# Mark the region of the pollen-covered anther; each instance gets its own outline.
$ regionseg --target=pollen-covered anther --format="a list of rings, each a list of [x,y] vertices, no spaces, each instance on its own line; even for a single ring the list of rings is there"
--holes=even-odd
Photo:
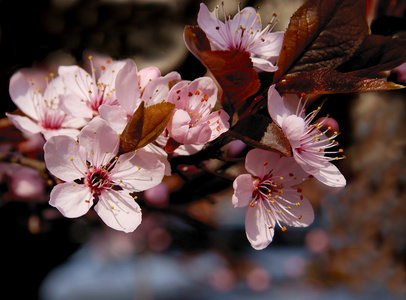
[[[284,227],[281,227],[281,229],[284,233],[287,229],[286,226],[282,226]]]

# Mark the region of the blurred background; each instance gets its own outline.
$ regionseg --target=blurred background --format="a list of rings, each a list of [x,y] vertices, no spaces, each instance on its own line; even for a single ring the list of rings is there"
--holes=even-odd
[[[133,58],[139,68],[156,66],[165,74],[176,69],[184,79],[190,80],[205,75],[205,68],[186,50],[182,33],[185,25],[195,25],[200,1],[184,0],[45,0],[38,1],[0,0],[0,93],[2,101],[0,127],[0,223],[1,253],[0,269],[2,274],[0,299],[147,299],[386,299],[403,299],[406,295],[406,219],[405,108],[406,94],[403,90],[390,92],[330,96],[319,116],[329,115],[340,123],[340,147],[344,149],[347,159],[337,164],[349,182],[345,190],[333,193],[314,182],[309,182],[307,195],[316,210],[316,221],[307,229],[288,228],[286,232],[276,231],[274,241],[263,251],[252,250],[245,236],[244,221],[245,209],[233,209],[231,202],[231,181],[211,176],[185,166],[189,181],[174,175],[142,198],[143,222],[134,233],[126,234],[105,227],[92,210],[85,216],[75,219],[63,219],[59,212],[47,204],[50,187],[35,171],[10,163],[10,153],[18,154],[25,158],[42,159],[41,141],[26,138],[6,121],[4,112],[12,112],[16,109],[8,94],[9,77],[17,70],[33,66],[43,69],[45,74],[56,73],[58,65],[81,64],[88,53],[99,53],[116,59]],[[406,28],[405,1],[368,1],[368,19],[373,33],[385,35],[403,35]],[[243,6],[258,7],[263,21],[270,19],[277,12],[279,21],[274,30],[285,30],[290,16],[301,4],[301,0],[265,1],[241,1]],[[389,79],[406,85],[406,68],[400,67],[390,73]],[[224,1],[227,12],[234,14],[237,9],[237,1]],[[229,148],[236,153],[243,151],[243,146],[237,142]],[[220,1],[204,1],[212,11]]]

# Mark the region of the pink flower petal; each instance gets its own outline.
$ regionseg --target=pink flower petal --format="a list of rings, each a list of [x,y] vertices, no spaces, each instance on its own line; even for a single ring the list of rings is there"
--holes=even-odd
[[[24,133],[28,135],[38,133],[42,131],[42,127],[41,127],[35,122],[34,122],[30,119],[24,116],[10,114],[6,113],[6,115],[10,121],[14,124],[15,127]]]
[[[194,126],[190,128],[187,132],[187,134],[183,143],[186,144],[192,144],[203,145],[210,141],[210,138],[212,134],[212,130],[208,124],[202,123],[204,124],[197,124],[197,126]]]
[[[278,220],[289,226],[298,227],[306,227],[310,225],[314,220],[314,212],[312,207],[309,201],[305,198],[300,196],[301,194],[296,191],[289,192],[285,192],[282,196],[278,198],[278,203],[284,209],[281,209],[282,213],[276,212]]]
[[[62,111],[63,110],[66,114],[79,118],[87,118],[89,119],[93,117],[93,111],[88,105],[86,101],[82,101],[82,99],[75,95],[62,95],[60,99],[60,101],[59,105]]]
[[[185,143],[189,129],[190,116],[189,115],[186,111],[182,110],[175,110],[175,111],[172,117],[167,126],[167,129],[171,137],[173,138],[180,143]]]
[[[294,148],[299,148],[301,145],[301,138],[304,132],[305,126],[305,124],[304,119],[295,115],[291,115],[283,119],[282,125],[282,129],[284,133],[288,139],[293,149]]]
[[[252,199],[252,195],[254,188],[254,187],[251,174],[241,174],[243,175],[240,175],[234,180],[233,185],[234,193],[232,197],[232,203],[234,207],[243,207],[248,206]]]
[[[79,136],[79,144],[86,149],[89,161],[90,161],[92,166],[100,166],[105,165],[110,162],[111,159],[115,157],[116,153],[118,152],[119,142],[119,137],[117,133],[110,127],[106,121],[100,118],[94,118],[88,125],[83,128]]]
[[[258,69],[260,71],[270,72],[274,72],[279,68],[271,63],[271,62],[266,59],[254,57],[251,57],[251,60],[253,63],[254,68]]]
[[[188,88],[188,92],[193,94],[189,100],[189,110],[194,111],[198,110],[200,114],[205,115],[209,114],[212,110],[217,101],[217,92],[218,90],[216,85],[212,79],[208,77],[200,77],[189,84]],[[207,97],[203,101],[204,94]]]
[[[312,175],[321,182],[329,186],[334,187],[344,187],[346,184],[346,180],[337,167],[331,163],[329,163],[327,167],[323,168],[320,169],[319,173],[315,174]]]
[[[153,153],[155,157],[159,159],[159,161],[163,163],[165,166],[165,171],[164,175],[166,176],[170,176],[172,174],[171,170],[171,166],[168,160],[168,155],[165,150],[160,147],[159,146],[152,143],[151,143],[147,145],[142,149],[150,153]]]
[[[226,49],[226,45],[224,39],[220,33],[225,31],[225,27],[224,23],[220,22],[212,16],[212,13],[210,12],[205,4],[201,3],[200,8],[198,15],[197,22],[199,26],[206,34],[212,40],[218,45],[217,49]],[[215,28],[219,27],[219,29]]]
[[[291,186],[299,184],[305,179],[307,179],[309,175],[296,161],[293,157],[283,157],[274,165],[273,173],[278,176],[283,178],[282,182],[283,182],[285,186]]]
[[[138,71],[139,81],[139,86],[142,88],[139,90],[143,91],[148,83],[154,79],[161,77],[161,73],[159,69],[155,67],[147,67],[149,68],[140,69],[142,70]]]
[[[141,209],[137,203],[135,202],[133,197],[129,195],[127,191],[118,191],[110,190],[108,191],[102,191],[99,202],[95,205],[94,209],[100,217],[105,223],[105,224],[114,229],[126,232],[132,232],[138,227],[141,222],[142,216]]]
[[[61,128],[63,129],[53,130],[43,130],[43,132],[42,133],[45,139],[48,140],[52,137],[54,136],[63,135],[71,137],[76,139],[80,132],[78,129],[68,128]]]
[[[218,110],[205,117],[202,117],[200,120],[201,123],[206,123],[210,126],[211,132],[210,139],[205,142],[211,141],[215,139],[223,133],[227,131],[229,131],[228,130],[230,126],[228,121],[230,117],[229,116],[226,112],[222,110]]]
[[[272,32],[264,34],[261,37],[266,40],[266,43],[259,43],[258,46],[251,48],[250,51],[254,54],[255,54],[268,57],[268,60],[273,61],[272,59],[279,56],[280,51],[281,49],[284,36],[284,32]]]
[[[28,116],[36,120],[38,119],[36,111],[32,97],[33,89],[32,89],[29,81],[26,77],[22,72],[17,72],[11,77],[9,87],[9,93],[11,98],[18,108]]]
[[[72,181],[79,178],[83,178],[84,174],[87,170],[86,161],[86,153],[85,149],[76,144],[76,140],[67,136],[55,136],[49,139],[44,146],[45,155],[44,156],[46,165],[49,171],[55,176],[64,181]]]
[[[273,238],[274,232],[274,228],[275,221],[271,224],[266,224],[265,221],[269,217],[268,214],[261,205],[256,205],[253,207],[248,206],[247,210],[245,222],[246,233],[247,237],[253,248],[257,250],[261,250],[267,247],[271,242]],[[273,226],[270,228],[268,227]]]
[[[93,197],[89,188],[85,187],[84,185],[73,183],[63,183],[55,186],[51,192],[49,204],[55,207],[66,217],[71,218],[75,218],[83,215],[89,210],[93,203]]]
[[[274,167],[276,163],[280,158],[280,155],[274,152],[264,150],[260,149],[253,149],[247,153],[245,165],[246,169],[253,175],[261,178],[265,175],[269,173]]]
[[[135,84],[140,80],[137,73],[137,67],[134,61],[128,59],[122,69],[118,73],[115,84],[116,95],[117,99],[121,106],[125,111],[128,115],[132,115],[140,103],[139,99],[141,95],[139,84]]]
[[[129,117],[121,106],[100,105],[99,110],[100,116],[103,120],[107,121],[110,126],[118,133],[122,133],[127,124]]]
[[[123,60],[121,61],[114,61],[109,64],[105,64],[105,69],[101,74],[97,81],[103,84],[107,85],[106,91],[111,91],[115,89],[115,86],[116,78],[119,72],[124,66],[128,60]],[[138,78],[136,82],[134,83],[138,82]]]
[[[58,68],[58,72],[66,88],[79,98],[79,100],[85,99],[89,99],[89,92],[91,85],[92,80],[93,82],[92,76],[80,67],[78,66],[61,66]],[[96,85],[96,82],[92,83]]]
[[[299,103],[299,98],[295,95],[291,95],[287,97],[282,98],[279,94],[277,90],[275,89],[275,85],[271,85],[268,91],[268,111],[271,117],[276,124],[280,127],[282,127],[283,120],[287,117],[295,114]]]
[[[114,172],[112,172],[111,177],[113,180],[120,181],[120,186],[131,191],[143,191],[157,185],[162,181],[165,171],[165,165],[153,154],[148,152],[143,149],[138,149],[136,153],[135,152],[125,153],[119,157],[118,162],[114,168]]]
[[[170,91],[168,97],[168,102],[175,104],[175,108],[178,109],[182,110],[188,107],[189,99],[187,96],[188,94],[187,88],[188,84],[189,83],[185,81],[181,81],[174,85]]]

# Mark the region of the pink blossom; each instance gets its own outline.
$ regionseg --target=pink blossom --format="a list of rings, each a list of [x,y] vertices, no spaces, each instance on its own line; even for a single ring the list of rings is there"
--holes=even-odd
[[[201,77],[189,83],[184,81],[176,84],[171,90],[168,97],[168,102],[175,103],[175,111],[167,126],[168,131],[170,136],[179,143],[187,145],[202,145],[215,139],[230,128],[228,123],[229,115],[221,109],[217,111],[212,111],[217,101],[217,87],[211,78],[207,77]]]
[[[132,116],[142,101],[148,106],[165,101],[169,93],[169,82],[180,80],[180,75],[176,72],[171,72],[165,76],[161,76],[160,71],[156,68],[152,67],[143,69],[139,71],[134,61],[128,59],[124,61],[125,63],[120,71],[118,72],[115,84],[115,92],[119,105],[113,107],[106,105],[102,105],[99,110],[102,118],[108,121],[111,126],[118,132],[121,133]]]
[[[225,13],[223,4],[224,23],[219,20],[219,9],[218,5],[213,13],[210,12],[205,4],[201,3],[197,21],[199,26],[206,34],[213,50],[227,50],[236,49],[249,52],[255,68],[261,71],[273,72],[278,69],[274,64],[278,57],[282,44],[284,32],[271,32],[274,26],[271,22],[262,30],[262,21],[259,14],[251,7],[247,7],[242,10],[238,6],[238,13],[232,18]]]
[[[12,76],[10,80],[9,91],[12,100],[17,106],[26,116],[7,114],[8,118],[19,130],[28,135],[42,133],[46,140],[55,135],[66,135],[76,137],[79,133],[78,128],[84,126],[86,122],[83,118],[79,118],[67,116],[65,112],[60,109],[60,104],[59,97],[66,93],[60,77],[53,78],[53,74],[51,74],[51,80],[44,78],[44,82],[46,82],[46,87],[43,92],[37,87],[33,80],[29,79],[23,72],[19,71]]]
[[[330,130],[329,126],[324,132],[320,130],[329,119],[322,119],[320,123],[311,124],[321,107],[305,116],[304,111],[304,106],[296,95],[288,95],[281,98],[274,85],[269,88],[268,95],[268,110],[273,120],[283,131],[291,145],[294,158],[306,172],[312,175],[321,182],[332,187],[342,187],[346,185],[346,181],[344,177],[335,165],[333,165],[330,161],[342,158],[337,156],[337,153],[342,153],[341,148],[337,151],[332,151],[329,149],[339,144],[334,140],[339,133],[334,131],[333,135],[327,136],[326,133]],[[327,154],[334,156],[325,156]]]
[[[84,215],[96,201],[94,209],[105,223],[114,229],[129,232],[134,231],[141,222],[141,209],[129,193],[143,191],[159,184],[164,176],[164,165],[153,155],[141,149],[138,151],[117,156],[119,145],[119,136],[105,121],[99,118],[95,118],[86,126],[82,130],[78,138],[78,142],[73,138],[65,136],[52,137],[44,146],[45,154],[45,161],[48,169],[53,175],[66,182],[55,186],[50,195],[50,205],[54,206],[66,217],[72,218]]]
[[[122,68],[118,73],[116,80],[116,94],[119,105],[115,106],[101,105],[99,109],[100,115],[118,134],[122,132],[138,107],[144,101],[145,106],[156,104],[166,100],[169,93],[169,82],[181,80],[180,75],[176,72],[171,72],[165,76],[161,76],[160,70],[154,67],[146,68],[138,71],[135,62],[128,59]],[[154,144],[148,144],[143,148],[147,151],[153,153],[165,164],[166,168],[165,175],[171,175],[171,168],[167,158],[167,153],[160,147]]]
[[[79,66],[60,66],[58,69],[59,74],[67,90],[71,93],[63,96],[61,100],[61,107],[67,114],[78,117],[91,118],[99,114],[98,108],[104,104],[112,106],[118,104],[115,92],[115,80],[118,73],[125,63],[124,61],[115,61],[107,60],[105,65],[101,65],[101,73],[100,77],[96,78],[96,70],[93,65],[91,56],[89,56],[92,69],[90,74]]]
[[[290,226],[299,227],[304,227],[310,225],[313,221],[314,217],[314,213],[310,203],[303,195],[301,189],[296,187],[299,184],[308,176],[292,157],[280,157],[280,155],[272,152],[259,149],[254,149],[247,153],[245,167],[250,174],[243,174],[238,176],[233,183],[234,193],[232,197],[232,202],[235,207],[243,207],[248,206],[246,215],[245,224],[247,237],[253,248],[259,250],[267,247],[273,238],[275,222],[285,231],[286,227],[282,226],[280,222]]]

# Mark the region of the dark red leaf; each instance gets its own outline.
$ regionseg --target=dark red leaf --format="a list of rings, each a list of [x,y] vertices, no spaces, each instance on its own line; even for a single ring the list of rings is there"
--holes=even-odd
[[[143,101],[140,105],[136,110],[124,129],[120,136],[120,152],[124,152],[123,153],[135,150],[141,139],[145,113],[145,106]]]
[[[296,76],[322,68],[326,69],[335,69],[350,58],[357,49],[368,32],[368,28],[365,17],[366,11],[365,0],[309,0],[304,4],[291,17],[289,25],[285,34],[281,51],[277,63],[278,69],[275,73],[274,82],[278,81],[287,74],[291,76]]]
[[[277,88],[280,93],[293,93],[298,94],[302,93],[311,94],[321,94],[344,93],[362,92],[371,91],[383,91],[404,88],[403,86],[380,79],[374,79],[362,78],[338,72],[338,71],[327,69],[320,69],[295,77],[289,77],[277,83]]]
[[[172,113],[175,107],[174,103],[164,102],[163,102],[147,107],[145,109],[144,123],[143,123],[141,139],[136,148],[140,148],[156,140],[159,136],[165,129],[169,121],[172,116]]]
[[[166,102],[159,103],[145,108],[143,101],[135,112],[123,131],[120,137],[120,152],[127,152],[135,150],[144,146],[156,140],[156,139],[164,130],[172,115],[174,104]]]
[[[234,128],[229,131],[231,135],[243,141],[247,144],[257,148],[274,151],[284,156],[291,156],[291,147],[289,142],[283,132],[276,124],[272,122],[271,118],[260,115],[249,115],[249,116],[239,121]]]
[[[227,107],[227,103],[237,111],[242,105],[247,98],[255,94],[260,89],[260,83],[257,72],[253,69],[253,65],[249,53],[244,51],[234,50],[223,50],[211,51],[210,45],[204,32],[199,27],[186,26],[184,34],[185,41],[188,48],[202,63],[212,74],[222,89],[225,97],[228,103],[223,102],[224,108],[229,114],[233,114]]]
[[[398,66],[406,61],[406,39],[394,38],[387,36],[371,35],[367,35],[361,45],[356,52],[353,57],[338,69],[342,72],[348,72],[353,76],[373,78],[380,77],[380,72],[384,71],[388,71]]]

